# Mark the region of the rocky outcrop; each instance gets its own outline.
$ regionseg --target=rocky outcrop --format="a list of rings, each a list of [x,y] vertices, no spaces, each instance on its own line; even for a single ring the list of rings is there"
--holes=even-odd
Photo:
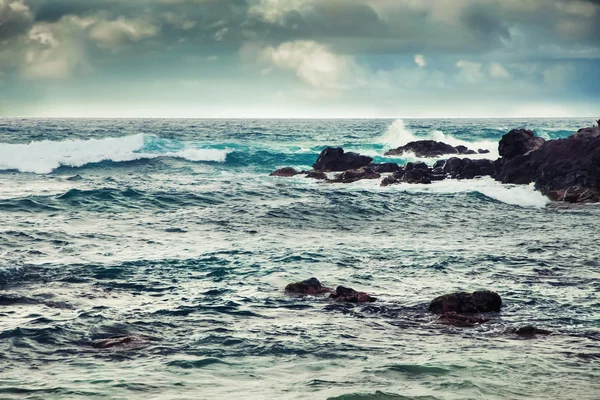
[[[526,154],[530,152],[538,149],[544,144],[545,140],[542,138],[536,137],[532,131],[525,129],[518,129],[516,130],[511,130],[508,134],[504,135],[500,141],[498,149],[501,157],[506,160],[510,159],[517,156]]]
[[[548,196],[551,200],[578,203],[600,201],[600,127],[581,129],[569,138],[546,141],[533,139],[527,134],[522,134],[517,141],[513,130],[503,137],[500,145],[502,158],[496,164],[495,178],[503,183],[526,184],[534,182],[536,189]],[[511,144],[508,148],[506,143]]]
[[[339,285],[334,292],[329,296],[339,302],[363,303],[368,302],[375,302],[377,299],[363,292],[358,292],[353,289],[344,287]]]
[[[279,169],[270,174],[270,176],[287,177],[292,177],[301,173],[295,169],[291,167],[285,167],[280,169]]]
[[[435,314],[443,314],[451,312],[462,314],[472,314],[488,312],[499,312],[502,306],[502,300],[498,293],[490,291],[477,291],[472,293],[458,292],[441,296],[433,300],[430,304],[428,310]]]
[[[361,167],[363,168],[348,170],[336,176],[334,180],[330,181],[333,182],[350,183],[365,179],[377,179],[381,178],[381,174],[374,171],[369,167]]]
[[[328,147],[321,152],[316,162],[313,166],[314,171],[315,170],[326,172],[339,171],[346,171],[352,169],[356,169],[367,166],[372,162],[372,158],[370,157],[351,152],[346,152],[341,148],[336,148]]]
[[[494,165],[491,160],[483,159],[472,160],[467,158],[459,159],[461,158],[453,157],[442,163],[439,162],[435,164],[434,168],[441,168],[441,172],[451,178],[456,179],[474,179],[475,177],[486,176],[490,176],[494,174]]]
[[[326,294],[334,291],[330,288],[323,286],[320,281],[316,278],[312,277],[312,278],[299,282],[288,284],[285,288],[285,292],[289,294],[302,296],[307,295],[317,295]]]
[[[320,180],[326,180],[328,179],[327,174],[322,171],[318,171],[312,170],[306,172],[306,178],[310,178]]]
[[[406,153],[413,153],[418,157],[424,158],[429,157],[433,158],[453,154],[476,154],[476,152],[467,148],[466,146],[459,146],[455,147],[445,143],[432,140],[420,140],[418,141],[414,141],[398,148],[390,150],[384,154],[390,156],[400,155],[400,156]]]

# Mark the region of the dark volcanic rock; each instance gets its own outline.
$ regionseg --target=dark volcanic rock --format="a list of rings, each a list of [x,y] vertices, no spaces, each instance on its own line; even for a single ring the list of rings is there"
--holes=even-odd
[[[551,140],[543,142],[537,149],[531,150],[527,154],[516,155],[511,158],[503,157],[500,162],[496,163],[496,171],[495,178],[504,183],[527,184],[535,181],[535,187],[554,201],[581,202],[600,202],[600,127],[581,129],[575,134],[566,139]]]
[[[414,168],[405,172],[403,176],[402,180],[407,183],[418,184],[431,184],[432,180],[432,175],[431,171],[427,170],[419,169]]]
[[[421,140],[419,141],[414,141],[398,148],[389,150],[385,155],[402,155],[405,153],[413,153],[418,157],[438,157],[450,154],[477,154],[463,145],[455,147],[445,143],[432,140]]]
[[[353,289],[341,286],[337,286],[336,291],[329,296],[339,302],[350,302],[354,303],[375,302],[377,299],[363,292],[358,292]]]
[[[311,178],[321,180],[326,180],[327,178],[327,174],[321,171],[310,170],[312,171],[306,171],[306,178]]]
[[[471,315],[465,315],[459,314],[455,312],[445,312],[435,321],[442,324],[451,325],[459,327],[470,327],[489,321],[489,319],[477,316]]]
[[[370,168],[375,172],[382,173],[391,173],[399,171],[402,168],[396,163],[389,162],[387,163],[375,164],[373,163],[368,166]]]
[[[499,312],[502,306],[502,302],[501,298],[497,293],[489,291],[477,291],[470,294],[465,292],[458,292],[441,296],[433,300],[429,306],[429,311],[433,313],[440,314],[451,312],[462,314],[470,314],[488,312]]]
[[[478,149],[478,153],[481,154],[489,154],[490,152],[490,150],[484,149]]]
[[[322,285],[318,279],[313,277],[307,280],[299,282],[288,284],[285,289],[286,293],[296,295],[318,295],[322,294],[331,293],[333,290]]]
[[[372,162],[372,158],[370,157],[351,152],[346,152],[341,148],[333,148],[329,147],[322,151],[313,167],[316,170],[327,172],[336,171],[345,171],[351,169],[356,169],[367,166]]]
[[[512,130],[501,138],[499,145],[499,153],[502,158],[506,160],[538,149],[546,141],[542,138],[536,137],[532,131],[524,129],[519,129],[517,130]]]
[[[384,187],[387,186],[401,183],[401,180],[396,178],[392,175],[393,176],[388,176],[384,178],[381,182],[380,186]]]
[[[292,177],[296,175],[300,174],[300,172],[291,167],[286,167],[279,169],[270,174],[270,176],[288,177]]]
[[[532,337],[536,335],[548,335],[552,333],[551,331],[537,328],[532,326],[525,326],[520,328],[512,330],[512,332],[520,336],[528,337]]]
[[[374,171],[370,168],[364,167],[358,169],[348,170],[336,176],[336,177],[332,182],[350,183],[365,179],[379,179],[382,175]]]
[[[461,159],[456,157],[452,157],[444,163],[443,172],[452,178],[461,179],[472,179],[478,176],[489,176],[494,174],[494,165],[492,161],[486,159],[472,160],[467,158]]]

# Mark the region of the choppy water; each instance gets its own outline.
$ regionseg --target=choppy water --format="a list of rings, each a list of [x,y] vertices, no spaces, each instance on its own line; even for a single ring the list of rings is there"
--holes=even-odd
[[[512,128],[527,126],[546,138],[565,137],[591,120],[333,120],[329,121],[173,120],[70,120],[0,119],[0,398],[63,399],[93,398],[128,399],[507,399],[597,399],[600,392],[600,206],[552,204],[529,187],[503,186],[489,179],[439,182],[429,186],[403,185],[380,188],[376,180],[344,185],[324,184],[301,177],[286,179],[267,176],[277,167],[309,168],[325,145],[337,145],[385,160],[384,151],[417,137],[443,139],[452,144],[467,142],[471,148],[488,148],[496,158],[498,138]],[[452,290],[496,289],[506,302],[503,312],[490,323],[469,329],[437,325],[426,311],[428,300]],[[282,290],[287,283],[315,276],[330,286],[341,284],[367,291],[381,299],[378,303],[357,306],[333,304],[323,299],[286,298]],[[127,334],[156,338],[148,347],[98,350],[89,345],[91,340]],[[527,324],[554,330],[553,336],[521,340],[504,331]]]

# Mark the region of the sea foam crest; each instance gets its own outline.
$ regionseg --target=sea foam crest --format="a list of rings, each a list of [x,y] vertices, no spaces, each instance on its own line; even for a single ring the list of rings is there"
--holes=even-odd
[[[406,145],[411,142],[421,140],[433,140],[446,143],[455,147],[461,145],[465,146],[476,151],[480,149],[490,150],[490,153],[483,155],[470,155],[469,158],[484,158],[495,159],[499,157],[498,150],[498,142],[488,141],[477,141],[473,142],[460,140],[451,135],[446,135],[440,130],[435,130],[431,132],[426,136],[416,136],[406,127],[403,120],[399,119],[391,123],[384,133],[379,137],[379,142],[391,149]],[[407,157],[417,159],[417,157]]]
[[[157,139],[143,134],[137,134],[121,137],[113,137],[101,139],[53,141],[37,141],[26,144],[12,144],[0,143],[0,170],[18,170],[22,172],[49,173],[62,166],[79,167],[92,163],[107,161],[119,162],[162,157],[170,157],[186,159],[192,161],[203,161],[224,162],[229,151],[220,149],[207,149],[188,147],[181,145],[179,149],[158,151],[144,148],[149,139]]]

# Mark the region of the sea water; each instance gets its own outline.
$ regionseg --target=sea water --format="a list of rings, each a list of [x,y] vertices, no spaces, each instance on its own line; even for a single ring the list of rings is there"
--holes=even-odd
[[[384,157],[385,150],[422,138],[491,151],[474,157],[498,158],[498,140],[511,129],[527,127],[546,139],[564,138],[593,119],[371,120],[117,120],[0,118],[0,398],[78,399],[597,399],[600,395],[600,206],[551,203],[531,186],[502,185],[488,177],[465,181],[447,180],[428,185],[403,184],[381,188],[377,180],[333,185],[299,176],[291,178],[270,177],[269,173],[285,165],[308,170],[325,147],[337,146],[371,156],[375,162],[422,161],[413,156]],[[489,322],[469,329],[441,325],[426,311],[429,300],[451,291],[495,290],[503,297],[504,309]],[[380,301],[366,305],[337,304],[322,298],[290,298],[282,291],[286,284],[315,276],[328,286],[344,285],[375,295]],[[124,335],[153,338],[146,346],[97,349],[89,344],[94,340]],[[521,339],[509,331],[527,324],[553,331],[551,336]]]

